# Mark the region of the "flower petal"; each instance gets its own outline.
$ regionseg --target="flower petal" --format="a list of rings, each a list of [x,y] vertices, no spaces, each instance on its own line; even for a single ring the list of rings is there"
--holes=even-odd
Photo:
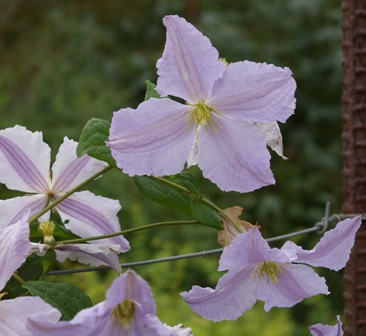
[[[121,276],[117,277],[107,291],[106,300],[90,308],[84,309],[77,313],[73,319],[69,322],[61,321],[57,323],[50,323],[44,320],[30,320],[29,325],[35,335],[59,336],[64,335],[76,336],[83,335],[87,336],[102,335],[141,335],[164,336],[173,336],[175,335],[154,316],[156,311],[155,304],[152,298],[152,293],[150,288],[145,281],[141,278],[132,270],[128,270]],[[127,332],[120,320],[116,318],[112,311],[120,303],[130,298],[135,304],[134,318],[130,319],[130,330]]]
[[[277,283],[269,281],[268,283],[264,277],[258,286],[258,299],[265,302],[264,310],[268,311],[273,307],[291,307],[306,298],[319,294],[329,294],[328,288],[325,282],[324,278],[320,277],[309,267],[305,265],[296,265],[293,264],[289,265],[284,265],[284,271],[278,279]]]
[[[333,326],[325,325],[319,323],[315,325],[313,325],[308,328],[313,336],[343,336],[342,323],[340,320],[340,316],[338,314],[337,319],[337,324]]]
[[[267,185],[275,183],[270,167],[270,155],[266,147],[266,141],[264,136],[258,131],[257,127],[251,124],[231,119],[217,118],[222,127],[218,128],[218,133],[214,132],[208,127],[208,134],[204,134],[201,129],[201,135],[199,141],[198,165],[201,169],[205,177],[216,183],[221,190],[228,191],[249,192]]]
[[[317,245],[311,250],[303,250],[301,247],[290,241],[285,243],[281,250],[294,250],[297,256],[296,262],[302,263],[306,263],[313,266],[325,267],[337,271],[344,268],[349,258],[352,247],[353,247],[356,233],[361,224],[361,217],[358,216],[351,219],[347,219],[339,222],[335,228],[326,232]]]
[[[58,321],[61,316],[61,313],[50,305],[38,297],[20,297],[13,299],[0,301],[0,334],[5,336],[30,336],[34,334],[29,331],[26,326],[27,320],[30,318],[37,318],[46,320],[52,322]]]
[[[74,323],[67,321],[49,321],[40,317],[38,318],[30,318],[27,322],[27,328],[31,333],[31,335],[44,336],[78,336],[82,335],[85,336],[92,335],[86,334],[84,325]]]
[[[164,324],[169,330],[173,331],[175,336],[193,336],[191,328],[185,328],[181,323],[177,325],[172,327],[167,325],[164,322]]]
[[[49,189],[49,182],[50,148],[42,139],[42,133],[38,132],[31,132],[20,126],[5,129],[0,131],[0,183],[3,183],[10,189],[34,193],[46,193]]]
[[[25,260],[27,254],[32,247],[29,241],[29,225],[27,221],[29,216],[29,211],[25,211],[20,219],[15,223],[0,230],[0,247],[1,251],[0,258],[0,290],[3,289],[6,283],[14,272],[18,269]]]
[[[254,304],[257,300],[257,288],[255,284],[253,286],[253,280],[250,276],[255,266],[245,268],[239,271],[230,271],[221,278],[218,283],[215,290],[208,287],[204,288],[197,286],[193,286],[189,292],[182,292],[180,294],[193,311],[205,318],[216,322],[224,320],[235,320],[247,310],[251,309]]]
[[[225,68],[224,63],[219,60],[219,56],[217,50],[212,46],[211,41],[184,19],[174,15],[164,17],[163,22],[167,29],[167,38],[165,47],[162,58],[157,63],[158,73],[159,77],[157,83],[156,90],[163,96],[171,95],[185,99],[188,103],[196,103],[201,99],[206,100],[211,94],[212,87],[215,80],[221,76]]]
[[[80,237],[85,237],[97,236],[115,233],[121,231],[117,215],[117,213],[121,208],[118,201],[95,195],[88,191],[83,191],[81,192],[77,192],[61,202],[56,207],[63,221],[68,220],[69,222],[65,226]],[[125,252],[130,249],[128,241],[122,236],[113,237],[90,242],[93,243],[117,244],[121,246],[121,252]]]
[[[284,262],[291,262],[287,255],[277,248],[270,248],[269,244],[262,236],[257,227],[253,227],[253,228],[238,235],[234,238],[229,246],[225,247],[219,261],[219,271],[229,270],[240,270],[252,264],[257,264],[264,261]]]
[[[23,216],[25,209],[29,209],[29,217],[25,220],[27,220],[36,214],[43,209],[46,203],[47,199],[46,195],[34,195],[30,196],[23,196],[5,200],[0,200],[0,228],[3,228],[19,220]]]
[[[52,168],[52,190],[55,194],[68,191],[75,187],[108,165],[107,163],[97,160],[86,155],[78,158],[76,154],[76,150],[78,143],[65,137],[63,143],[60,147]]]
[[[151,316],[147,315],[146,317],[145,315],[144,323],[139,325],[138,331],[139,330],[140,332],[135,334],[137,335],[166,336],[183,336],[188,335],[186,336],[193,335],[187,333],[183,331],[182,332],[174,330],[167,326],[163,323],[160,320],[157,316]]]
[[[151,289],[147,282],[142,278],[134,271],[128,268],[123,274],[123,275],[115,279],[111,286],[106,293],[106,300],[109,306],[113,308],[116,305],[124,300],[129,299],[133,300],[141,305],[143,314],[156,315],[156,308]]]
[[[170,175],[178,173],[182,170],[187,159],[192,145],[194,128],[188,130],[185,113],[188,107],[169,99],[156,99],[152,98],[140,104],[136,110],[129,109],[123,109],[114,113],[110,134],[109,143],[106,144],[111,147],[112,154],[116,161],[119,168],[123,169],[123,172],[131,176],[136,175],[153,175],[157,176]]]
[[[283,150],[282,135],[280,131],[280,129],[277,122],[271,122],[267,123],[255,123],[255,124],[261,133],[265,135],[267,143],[268,146],[273,150],[281,157],[286,160],[288,158],[284,156],[283,155]]]
[[[81,263],[85,264],[89,264],[94,267],[105,266],[109,266],[113,269],[119,274],[121,270],[118,257],[119,245],[93,244],[60,244],[55,247],[56,251],[71,252],[67,257],[71,260],[76,260]]]
[[[287,68],[282,68],[264,63],[257,63],[246,61],[229,64],[222,77],[216,81],[213,89],[213,93],[208,103],[215,108],[221,113],[227,117],[249,122],[265,122],[278,121],[285,122],[288,117],[294,112],[295,102],[294,94],[296,87],[295,81],[292,77],[292,72]]]

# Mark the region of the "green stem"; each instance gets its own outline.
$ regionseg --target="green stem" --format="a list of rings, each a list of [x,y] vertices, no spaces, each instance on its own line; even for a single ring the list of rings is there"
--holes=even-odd
[[[152,176],[150,177],[153,178],[157,180],[170,186],[180,190],[190,195],[190,196],[198,199],[209,206],[217,211],[225,218],[236,228],[239,233],[242,233],[242,231],[236,224],[222,209],[218,207],[210,201],[198,195],[192,194],[189,190],[182,186],[175,183],[164,178]]]
[[[134,228],[124,230],[116,233],[99,236],[95,236],[91,237],[83,238],[60,241],[57,243],[67,244],[71,244],[89,242],[87,241],[109,238],[113,237],[130,233],[136,232],[153,228],[166,226],[177,225],[185,225],[200,224],[195,220],[190,220],[188,221],[179,221],[163,222],[159,222],[151,224],[141,226]]]
[[[18,274],[14,272],[12,276],[14,278],[20,283],[22,284],[22,285],[26,283],[26,281],[21,278]]]
[[[54,250],[53,249],[49,249],[48,251],[50,255],[50,264],[48,265],[46,269],[44,269],[42,274],[38,280],[39,281],[40,281],[46,276],[48,272],[52,270],[55,264],[56,260],[56,254]]]
[[[110,166],[107,166],[100,171],[95,174],[87,179],[77,186],[72,189],[61,196],[56,200],[44,208],[38,213],[28,220],[29,225],[30,224],[35,221],[44,214],[53,208],[59,203],[61,202],[72,194],[80,189],[84,186],[92,181],[99,176],[103,174],[114,167]]]

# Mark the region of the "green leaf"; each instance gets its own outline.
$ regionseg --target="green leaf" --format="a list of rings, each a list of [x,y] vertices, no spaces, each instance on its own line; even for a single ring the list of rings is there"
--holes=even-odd
[[[54,283],[42,281],[28,281],[22,286],[26,289],[34,296],[40,296],[43,300],[51,305],[60,311],[62,315],[61,320],[70,320],[81,310],[92,306],[92,302],[90,298],[70,283]]]
[[[77,148],[77,153],[78,157],[86,154],[96,159],[106,162],[113,167],[117,167],[114,159],[111,154],[110,148],[106,146],[105,142],[108,140],[109,134],[109,130],[111,126],[109,122],[105,120],[97,118],[93,118],[88,121],[82,131]]]
[[[39,278],[43,273],[42,258],[35,254],[31,254],[17,271],[17,273],[22,279],[26,281],[35,280]],[[8,299],[17,297],[23,295],[26,291],[21,285],[15,278],[11,277],[5,287],[2,291],[8,293],[6,297]]]
[[[198,181],[190,174],[186,172],[181,172],[181,173],[173,175],[170,178],[171,181],[184,187],[192,193],[196,195],[200,196],[202,195],[200,192],[198,188],[199,188]]]
[[[145,101],[151,98],[162,98],[156,90],[155,91],[156,85],[147,80],[145,82],[147,86],[145,97]]]
[[[214,209],[205,203],[204,204],[201,200],[194,198],[196,199],[193,199],[190,205],[191,212],[193,217],[202,225],[212,227],[219,230],[222,230],[223,228],[221,223],[221,219],[219,213]]]
[[[135,183],[141,192],[146,196],[157,203],[162,204],[173,209],[180,211],[186,214],[191,215],[190,204],[192,200],[192,196],[172,186],[168,185],[153,178],[145,176],[134,176],[133,178]]]

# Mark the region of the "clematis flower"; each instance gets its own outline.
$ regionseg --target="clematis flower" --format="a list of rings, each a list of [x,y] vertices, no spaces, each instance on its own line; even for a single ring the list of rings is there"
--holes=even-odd
[[[33,335],[26,328],[27,319],[32,317],[41,319],[45,319],[51,322],[55,322],[60,319],[61,314],[59,311],[43,301],[40,297],[18,297],[18,298],[6,300],[0,300],[0,334],[10,336],[26,336]],[[6,283],[14,272],[18,269],[25,260],[27,255],[31,248],[29,240],[29,226],[27,220],[30,212],[26,210],[16,223],[10,225],[0,230],[0,247],[1,251],[0,258],[0,289],[3,289]],[[0,299],[4,294],[0,294]]]
[[[342,323],[340,320],[340,316],[337,316],[337,324],[334,326],[325,325],[321,324],[317,324],[309,327],[309,331],[310,330],[312,335],[315,336],[343,336]]]
[[[0,228],[5,227],[18,219],[25,208],[30,208],[30,216],[34,215],[44,208],[48,203],[54,201],[64,194],[95,174],[106,166],[105,163],[85,155],[80,158],[76,156],[77,143],[65,137],[52,168],[52,179],[49,172],[50,158],[50,148],[42,139],[42,132],[31,132],[20,126],[17,126],[0,131],[0,183],[4,183],[9,189],[22,191],[33,194],[0,201]],[[117,213],[121,208],[118,201],[113,200],[95,195],[88,191],[80,191],[71,195],[57,205],[56,209],[63,220],[68,222],[65,226],[80,237],[96,236],[120,231]],[[92,243],[107,243],[120,245],[119,252],[129,251],[129,243],[123,236],[105,239]],[[45,214],[39,220],[49,220],[49,214]],[[89,262],[94,265],[90,258]]]
[[[132,270],[127,270],[123,275],[115,279],[111,286],[107,291],[106,296],[106,301],[99,303],[93,307],[82,310],[69,322],[61,321],[57,323],[53,323],[45,320],[35,319],[29,320],[28,327],[36,336],[63,336],[66,334],[69,336],[77,336],[82,335],[89,336],[106,335],[110,336],[121,335],[131,336],[136,335],[163,336],[175,336],[179,334],[175,331],[170,329],[161,322],[156,316],[156,309],[151,290],[147,283]]]
[[[319,294],[329,294],[325,279],[317,275],[308,265],[324,267],[337,271],[344,267],[349,257],[351,249],[354,243],[355,235],[361,224],[361,218],[359,216],[352,219],[347,219],[338,223],[335,228],[326,232],[317,245],[311,250],[304,250],[291,241],[286,242],[281,249],[271,248],[255,227],[236,236],[228,247],[224,248],[219,265],[219,271],[229,270],[219,281],[215,289],[195,286],[188,292],[180,293],[193,311],[208,319],[216,321],[237,319],[244,311],[251,309],[256,301],[261,300],[265,302],[264,308],[267,312],[273,307],[290,307],[306,298]]]
[[[111,126],[108,144],[119,168],[129,175],[150,175],[161,176],[179,173],[187,162],[188,166],[197,165],[201,168],[204,176],[214,182],[224,191],[248,192],[275,182],[269,165],[270,155],[266,147],[266,142],[276,143],[274,149],[282,155],[282,142],[276,121],[283,122],[293,113],[295,106],[294,93],[296,86],[290,70],[263,63],[256,63],[248,61],[235,62],[228,65],[220,59],[217,51],[205,36],[183,18],[174,15],[165,17],[163,21],[167,29],[167,39],[162,58],[157,62],[158,78],[156,89],[161,96],[173,96],[185,100],[185,104],[166,98],[152,98],[140,104],[136,110],[129,108],[122,109],[114,113]],[[271,124],[267,129],[260,128],[261,124]]]

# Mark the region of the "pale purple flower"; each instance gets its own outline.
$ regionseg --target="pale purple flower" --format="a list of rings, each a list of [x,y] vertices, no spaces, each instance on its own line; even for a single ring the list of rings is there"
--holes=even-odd
[[[256,227],[242,233],[234,238],[229,246],[225,247],[220,259],[219,271],[229,270],[219,281],[215,289],[194,286],[190,291],[181,293],[181,295],[193,311],[208,319],[216,321],[237,319],[244,311],[251,309],[257,299],[265,302],[264,308],[267,312],[273,307],[290,307],[306,298],[319,294],[329,294],[325,279],[319,276],[307,265],[325,267],[337,271],[344,267],[349,257],[351,249],[354,243],[355,235],[361,224],[361,218],[359,216],[352,219],[347,219],[339,222],[335,228],[325,233],[317,245],[311,250],[304,250],[291,241],[286,242],[281,249],[273,248],[271,249]]]
[[[33,317],[39,319],[44,319],[55,323],[60,318],[61,314],[59,311],[43,301],[40,297],[20,297],[13,299],[5,300],[1,300],[2,294],[0,296],[0,335],[13,336],[26,336],[33,335],[26,328],[27,319]],[[3,289],[6,283],[14,272],[18,269],[25,260],[27,255],[31,248],[29,240],[29,226],[27,222],[29,211],[25,211],[16,223],[10,225],[0,230],[0,248],[1,252],[0,257],[0,289]]]
[[[257,128],[261,124],[283,122],[293,113],[295,106],[294,92],[296,87],[291,71],[287,68],[281,68],[266,64],[246,61],[227,64],[220,59],[217,51],[205,36],[183,18],[174,15],[165,17],[163,21],[167,29],[167,39],[163,56],[157,63],[159,77],[156,89],[161,96],[174,96],[185,100],[185,104],[166,98],[158,99],[152,98],[140,104],[136,110],[126,108],[114,113],[108,143],[118,166],[128,175],[152,175],[159,176],[177,174],[184,168],[185,162],[190,166],[198,164],[204,176],[212,181],[225,191],[247,192],[275,182],[269,165],[270,155],[266,147],[266,134]],[[277,150],[282,154],[282,142]]]
[[[340,316],[337,316],[337,324],[333,326],[325,325],[321,324],[317,324],[309,327],[309,331],[310,330],[312,335],[315,336],[343,336],[342,323],[340,320]]]
[[[8,188],[25,192],[29,195],[6,200],[0,200],[0,228],[5,227],[18,219],[25,208],[30,208],[30,216],[34,215],[44,208],[48,203],[55,200],[104,168],[107,164],[86,155],[78,158],[76,152],[77,143],[65,137],[52,168],[52,178],[50,171],[50,148],[42,139],[42,132],[31,132],[20,126],[16,126],[0,131],[0,183],[4,183]],[[88,191],[81,191],[73,194],[58,204],[56,208],[63,221],[69,221],[65,226],[80,237],[89,237],[113,233],[121,230],[116,213],[121,209],[118,201],[95,195]],[[100,240],[96,243],[107,243],[120,245],[119,253],[129,250],[129,242],[122,236]],[[45,214],[39,220],[49,220],[49,214]]]
[[[146,282],[132,270],[127,270],[123,275],[116,278],[106,293],[106,301],[100,303],[90,308],[85,309],[76,314],[74,318],[68,322],[62,321],[54,323],[44,320],[33,319],[29,321],[28,327],[36,336],[62,336],[66,335],[71,336],[98,336],[102,335],[115,336],[119,335],[124,336],[141,336],[145,335],[154,336],[176,336],[175,331],[171,330],[160,321],[156,316],[156,309],[151,290]]]

